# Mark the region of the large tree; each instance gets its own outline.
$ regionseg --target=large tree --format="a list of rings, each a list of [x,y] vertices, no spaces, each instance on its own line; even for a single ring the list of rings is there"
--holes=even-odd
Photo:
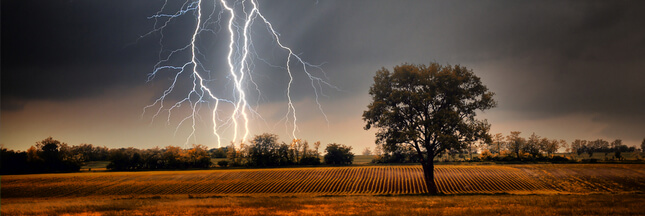
[[[490,136],[488,132],[490,125],[485,121],[475,119],[476,111],[489,109],[497,105],[493,98],[493,94],[470,69],[458,65],[452,66],[443,66],[436,63],[428,65],[419,65],[405,64],[394,67],[393,72],[383,68],[377,72],[369,92],[372,97],[372,101],[363,115],[363,119],[366,123],[365,130],[374,127],[378,128],[376,144],[388,149],[395,149],[401,146],[409,146],[415,149],[421,161],[428,191],[433,194],[438,192],[434,179],[434,158],[447,149],[462,149],[466,147],[466,143],[482,139],[490,143]]]

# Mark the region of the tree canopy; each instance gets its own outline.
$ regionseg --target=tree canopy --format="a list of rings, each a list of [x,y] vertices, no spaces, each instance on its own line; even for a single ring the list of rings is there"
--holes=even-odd
[[[472,71],[463,66],[455,65],[443,66],[437,63],[426,65],[405,64],[395,66],[392,73],[385,67],[375,73],[374,82],[369,91],[372,101],[363,115],[363,119],[366,123],[365,129],[378,128],[376,135],[376,141],[378,145],[383,145],[385,149],[394,148],[400,145],[410,145],[415,149],[421,160],[430,193],[436,193],[433,177],[433,159],[446,149],[465,149],[466,143],[483,139],[490,142],[489,125],[486,120],[479,120],[475,118],[477,111],[482,111],[496,106],[492,93]]]

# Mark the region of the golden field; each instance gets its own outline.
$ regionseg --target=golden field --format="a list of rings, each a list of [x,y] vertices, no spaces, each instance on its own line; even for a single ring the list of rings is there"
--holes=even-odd
[[[58,174],[12,175],[1,176],[1,215],[57,214],[61,213],[98,215],[175,214],[240,214],[244,215],[265,213],[288,214],[326,213],[339,214],[409,213],[423,215],[432,210],[443,209],[445,214],[478,213],[513,214],[513,208],[535,208],[534,213],[541,214],[540,206],[551,207],[550,214],[602,214],[606,213],[625,214],[645,214],[639,207],[645,199],[645,164],[533,164],[529,165],[438,165],[435,170],[438,188],[443,195],[431,196],[420,195],[426,192],[421,166],[372,166],[205,170],[183,171],[114,172],[89,172]],[[605,210],[606,205],[616,205],[613,210]],[[590,212],[574,210],[585,206]],[[626,209],[630,203],[636,203],[633,209]],[[571,200],[580,200],[575,206]],[[621,204],[611,204],[608,199]],[[567,205],[573,210],[565,210]],[[555,208],[562,203],[566,205]]]

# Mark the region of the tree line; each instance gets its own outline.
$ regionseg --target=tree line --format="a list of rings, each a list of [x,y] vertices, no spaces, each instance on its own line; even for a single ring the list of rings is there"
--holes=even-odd
[[[72,146],[49,137],[37,143],[26,151],[13,151],[2,147],[0,169],[2,174],[39,173],[52,172],[74,172],[79,171],[81,166],[87,161],[108,161],[107,170],[137,170],[209,168],[216,166],[211,162],[212,158],[226,159],[217,161],[217,166],[222,167],[236,166],[255,167],[269,167],[299,165],[319,165],[323,163],[330,165],[347,165],[352,164],[355,155],[351,152],[352,147],[341,144],[331,143],[326,146],[322,160],[319,151],[321,142],[315,142],[312,148],[306,140],[295,139],[289,144],[278,142],[278,135],[265,133],[254,137],[248,144],[240,143],[238,148],[234,143],[225,147],[209,149],[203,145],[194,145],[186,149],[177,146],[157,147],[149,149],[126,148],[110,149],[89,144],[83,144],[76,146]]]
[[[527,138],[521,136],[521,132],[517,131],[513,131],[505,137],[502,133],[492,134],[490,142],[466,142],[463,144],[464,148],[458,149],[447,149],[439,154],[435,161],[445,161],[443,162],[455,161],[544,161],[560,162],[574,160],[578,160],[577,156],[586,161],[596,159],[591,159],[594,153],[604,153],[605,160],[624,160],[622,153],[639,151],[636,147],[624,145],[621,139],[617,139],[611,142],[602,139],[590,140],[585,140],[577,139],[570,143],[565,140],[559,139],[550,139],[533,133]],[[374,152],[376,156],[373,163],[418,163],[420,160],[417,153],[414,149],[402,145],[392,146],[382,146],[378,145]],[[555,155],[560,149],[569,154],[569,157]],[[585,154],[589,157],[586,159],[582,158]],[[645,148],[645,138],[642,145]]]
[[[220,161],[218,166],[245,166],[258,167],[277,166],[300,165],[319,165],[322,163],[330,165],[347,165],[352,164],[355,155],[351,152],[352,147],[341,144],[333,143],[328,144],[324,151],[323,161],[321,163],[321,156],[319,150],[321,143],[316,141],[311,148],[307,140],[297,139],[292,140],[290,144],[283,142],[278,142],[278,135],[266,133],[265,134],[257,135],[247,144],[241,142],[238,148],[232,143],[228,146],[215,151],[214,155],[222,155],[225,150],[227,160]]]
[[[51,136],[41,141],[36,142],[36,146],[32,146],[26,151],[16,151],[7,149],[2,146],[1,151],[0,173],[4,174],[25,173],[60,172],[70,172],[79,171],[84,162],[95,161],[108,160],[110,150],[106,147],[94,146],[91,144],[81,144],[77,146],[71,146],[66,143],[55,140]]]

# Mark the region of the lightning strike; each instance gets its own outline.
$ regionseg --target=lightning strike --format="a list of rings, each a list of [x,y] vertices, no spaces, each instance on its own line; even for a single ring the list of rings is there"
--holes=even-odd
[[[301,72],[310,82],[318,109],[329,125],[329,121],[319,100],[319,96],[324,96],[323,86],[338,90],[340,89],[309,71],[314,67],[326,75],[319,65],[314,65],[307,62],[281,41],[280,35],[274,28],[272,23],[261,13],[257,0],[228,1],[222,0],[209,2],[200,0],[184,2],[176,11],[170,13],[164,12],[169,6],[169,2],[165,1],[162,8],[154,15],[147,18],[155,20],[154,29],[141,37],[159,34],[159,60],[148,77],[148,83],[164,73],[169,73],[170,84],[154,102],[143,109],[142,117],[148,109],[155,109],[151,123],[163,113],[167,113],[166,123],[170,126],[172,113],[181,109],[183,105],[188,105],[188,115],[184,116],[176,126],[175,135],[184,124],[190,124],[190,131],[186,139],[186,146],[192,139],[195,143],[198,123],[203,121],[201,111],[202,107],[208,107],[212,132],[216,139],[217,147],[221,147],[224,133],[232,133],[231,141],[247,141],[251,130],[249,126],[251,118],[265,120],[259,113],[261,93],[260,87],[252,75],[261,73],[254,70],[254,59],[260,60],[271,67],[283,69],[289,79],[285,88],[286,111],[282,120],[285,124],[285,128],[293,139],[297,139],[298,125],[298,118],[293,100],[292,89],[295,79],[294,73]],[[253,38],[256,33],[250,29],[256,24],[256,19],[266,27],[267,33],[277,47],[287,53],[281,67],[260,58],[254,49]],[[200,51],[200,44],[210,40],[217,41],[221,29],[228,35],[227,40],[226,71],[217,71],[220,69],[209,69],[207,63],[217,60]],[[176,20],[190,15],[194,16],[194,24],[191,30],[189,42],[175,49],[165,51],[166,30],[176,35],[177,30],[171,29]],[[254,95],[258,98],[254,105],[248,102],[248,86],[254,86]],[[204,8],[207,3],[214,5],[205,20]],[[216,78],[218,73],[227,73],[224,84],[221,78]],[[190,87],[183,91],[176,88],[184,88],[186,78],[190,83]],[[298,64],[302,69],[295,71],[291,64]],[[228,87],[232,82],[232,87],[222,91],[214,90]],[[182,95],[178,100],[176,95]],[[177,101],[172,104],[167,101]],[[188,59],[182,62],[183,57]],[[227,16],[226,20],[221,18]]]

